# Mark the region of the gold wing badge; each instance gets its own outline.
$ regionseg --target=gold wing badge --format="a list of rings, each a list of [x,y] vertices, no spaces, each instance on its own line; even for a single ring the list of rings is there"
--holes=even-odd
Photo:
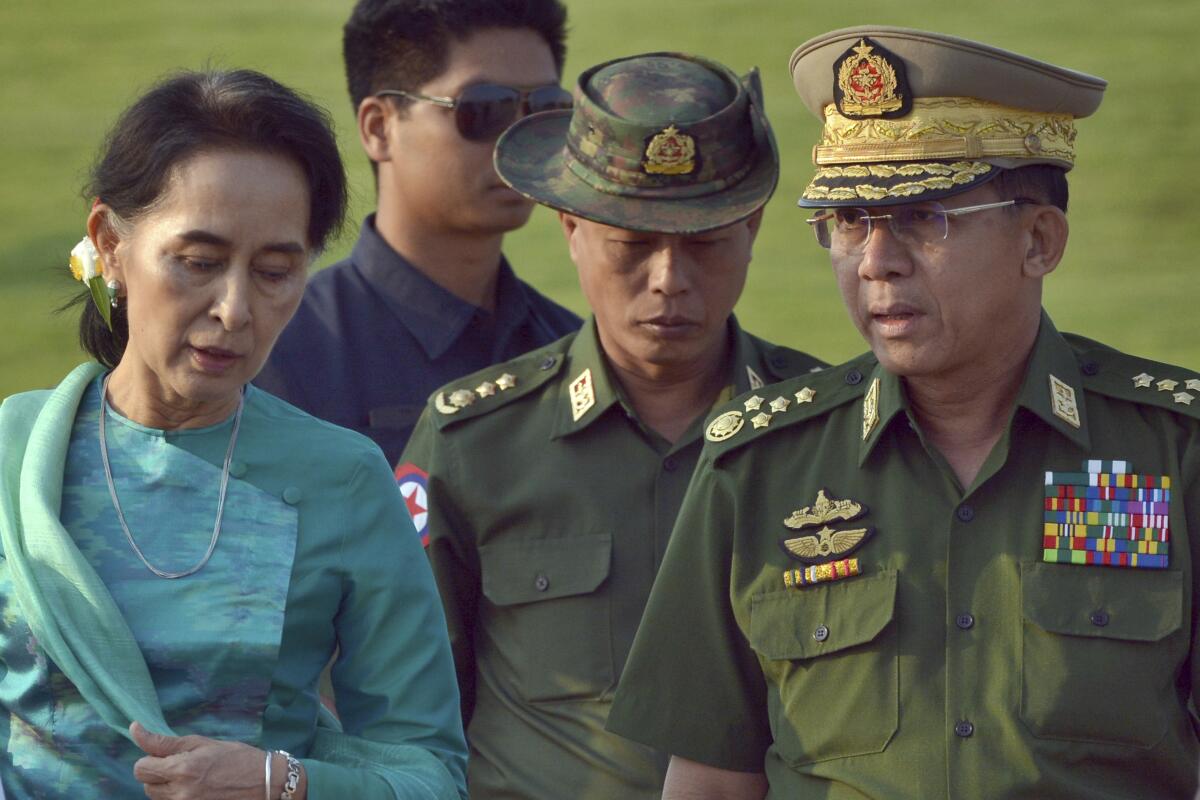
[[[785,537],[780,543],[784,551],[791,557],[809,565],[843,557],[856,550],[873,534],[875,528],[834,529],[828,524],[837,521],[851,522],[867,513],[867,509],[861,504],[849,499],[830,499],[822,488],[813,504],[792,512],[782,523],[790,529],[797,530],[821,526],[816,532],[801,536]]]

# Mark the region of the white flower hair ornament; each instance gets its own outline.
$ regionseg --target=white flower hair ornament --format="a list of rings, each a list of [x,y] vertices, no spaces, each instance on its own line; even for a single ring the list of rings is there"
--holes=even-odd
[[[109,329],[112,330],[111,310],[116,304],[116,294],[120,284],[114,280],[106,283],[104,279],[104,267],[98,251],[89,237],[85,236],[70,252],[69,267],[74,278],[86,284],[90,291],[92,299]]]

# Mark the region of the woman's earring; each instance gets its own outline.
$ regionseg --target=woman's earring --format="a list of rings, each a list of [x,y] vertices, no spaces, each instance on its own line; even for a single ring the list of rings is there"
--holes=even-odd
[[[109,299],[110,306],[114,309],[118,308],[119,298],[119,292],[121,288],[121,283],[115,279],[110,279],[105,284]]]

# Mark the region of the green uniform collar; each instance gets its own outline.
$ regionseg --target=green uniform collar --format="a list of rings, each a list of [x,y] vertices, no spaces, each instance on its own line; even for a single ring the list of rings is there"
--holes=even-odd
[[[1047,314],[1043,310],[1038,334],[1029,358],[1024,379],[1016,400],[1016,406],[1028,409],[1048,425],[1086,450],[1090,445],[1080,369],[1074,351],[1057,330]],[[902,412],[907,416],[909,401],[901,379],[876,364],[875,369],[862,379],[866,389],[862,400],[863,432],[860,449],[859,466],[863,464],[894,417]]]
[[[621,404],[627,414],[636,416],[611,372],[600,342],[594,317],[589,317],[570,346],[565,360],[564,377],[560,384],[553,438],[557,439],[584,429],[598,419],[614,404]],[[776,370],[765,358],[755,339],[741,329],[735,317],[730,316],[729,333],[734,343],[734,361],[727,389],[715,400],[719,403],[749,390],[777,380]]]

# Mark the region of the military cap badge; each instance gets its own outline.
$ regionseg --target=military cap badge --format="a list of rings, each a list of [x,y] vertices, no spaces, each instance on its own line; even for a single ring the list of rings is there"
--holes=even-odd
[[[684,175],[692,173],[695,169],[696,155],[695,141],[692,136],[680,131],[672,124],[650,138],[646,146],[643,164],[644,171],[649,174],[676,175]]]
[[[912,94],[908,84],[903,61],[873,40],[865,37],[833,63],[835,104],[842,116],[849,118],[892,118],[906,116],[912,108]]]
[[[782,548],[789,556],[806,564],[814,564],[843,557],[858,549],[874,532],[874,528],[834,529],[828,524],[839,520],[847,522],[857,519],[867,513],[866,506],[849,499],[830,499],[821,488],[814,503],[792,512],[783,522],[784,526],[795,531],[820,526],[817,532],[800,536],[785,537],[780,543]]]

